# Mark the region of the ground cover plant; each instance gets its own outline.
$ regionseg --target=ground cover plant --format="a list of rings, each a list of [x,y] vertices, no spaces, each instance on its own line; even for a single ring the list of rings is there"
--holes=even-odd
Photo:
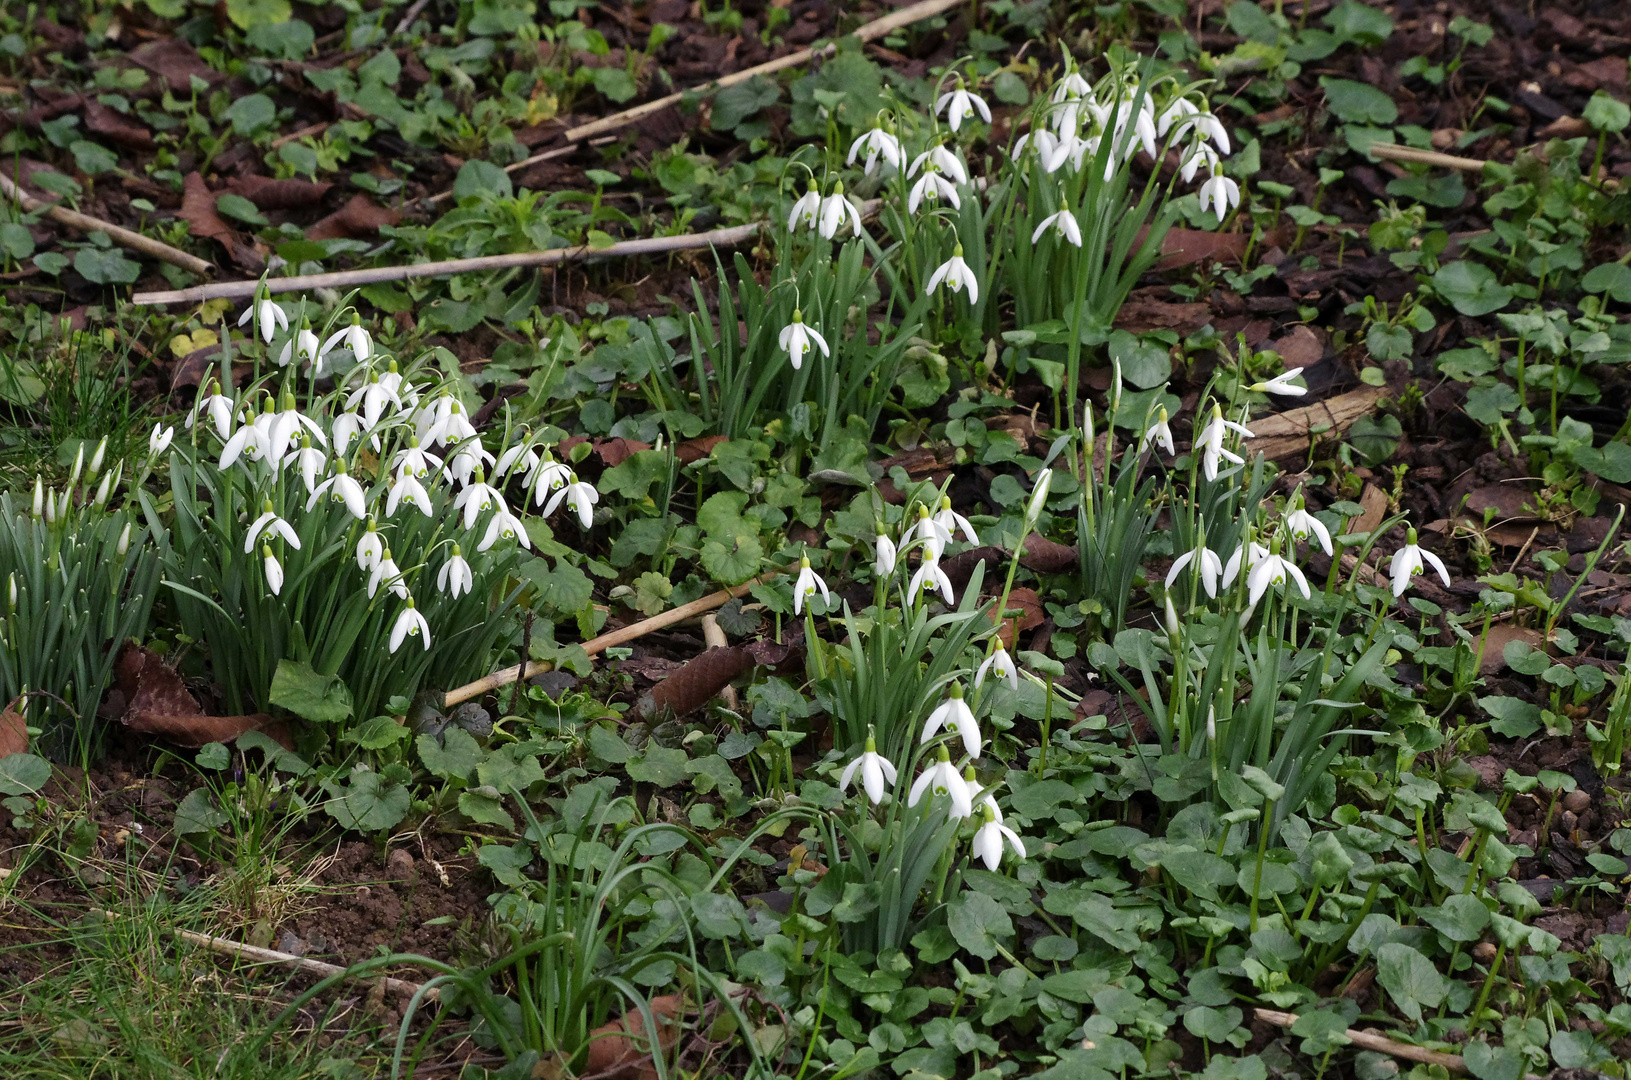
[[[840,6],[827,3],[133,0],[0,11],[0,604],[0,1072],[21,1077],[939,1078],[1624,1076],[1631,1056],[1631,819],[1624,765],[1631,706],[1631,432],[1625,364],[1631,357],[1631,16],[1607,1],[1151,0]]]

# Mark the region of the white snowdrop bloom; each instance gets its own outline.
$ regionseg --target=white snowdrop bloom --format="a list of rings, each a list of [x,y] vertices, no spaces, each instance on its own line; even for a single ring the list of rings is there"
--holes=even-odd
[[[421,448],[418,437],[409,435],[408,446],[397,453],[392,462],[392,468],[396,475],[409,475],[422,480],[443,465],[443,459]]]
[[[1231,429],[1249,439],[1254,434],[1243,425],[1223,418],[1220,405],[1214,404],[1212,417],[1195,443],[1203,452],[1203,472],[1209,481],[1216,481],[1220,462],[1225,459],[1235,464],[1245,464],[1242,457],[1224,448],[1224,441]]]
[[[1424,571],[1425,566],[1432,566],[1447,588],[1451,583],[1446,566],[1436,554],[1419,546],[1417,532],[1413,527],[1407,530],[1407,543],[1393,555],[1390,565],[1390,576],[1392,580],[1392,591],[1395,598],[1401,597],[1409,586],[1414,575]]]
[[[1133,122],[1135,138],[1129,142],[1126,152],[1127,159],[1131,159],[1140,148],[1153,159],[1156,155],[1158,150],[1155,118],[1149,108],[1149,101],[1145,99],[1145,108],[1139,109]]]
[[[348,511],[360,521],[367,517],[366,496],[359,483],[348,474],[345,459],[339,458],[334,462],[335,473],[317,485],[309,497],[305,509],[309,512],[314,509],[318,501],[327,493],[334,502],[343,503]]]
[[[534,475],[528,479],[528,484],[533,487],[535,503],[542,505],[549,494],[562,488],[572,481],[573,474],[568,466],[556,461],[546,453],[537,468]]]
[[[361,325],[360,314],[353,312],[351,324],[333,333],[322,344],[319,355],[319,369],[314,373],[319,377],[327,373],[326,365],[329,354],[338,348],[344,348],[350,352],[357,363],[366,363],[373,354],[373,342],[366,328]]]
[[[598,501],[598,492],[591,483],[577,480],[576,474],[572,473],[568,484],[553,494],[546,505],[543,514],[547,519],[563,501],[568,501],[576,511],[582,528],[588,530],[592,527],[593,507]]]
[[[1209,597],[1216,599],[1219,582],[1223,574],[1223,566],[1219,556],[1205,546],[1203,537],[1202,542],[1195,548],[1181,554],[1175,560],[1165,579],[1165,588],[1170,591],[1183,572],[1192,562],[1196,564],[1199,578],[1204,589]]]
[[[905,550],[914,542],[922,545],[928,557],[938,559],[953,540],[949,530],[932,517],[927,505],[919,505],[919,520],[902,534],[901,549]]]
[[[342,455],[348,451],[352,441],[368,429],[360,415],[354,412],[342,412],[334,420],[331,426],[332,445],[335,454]],[[376,452],[381,452],[382,446],[378,433],[370,433],[367,440]]]
[[[359,539],[356,550],[356,560],[360,570],[364,572],[370,572],[384,559],[384,548],[382,540],[377,531],[377,525],[374,518],[370,515],[364,535]]]
[[[1238,186],[1235,181],[1219,173],[1214,173],[1199,189],[1199,208],[1204,214],[1210,205],[1220,224],[1224,221],[1230,209],[1240,206],[1240,195]]]
[[[788,218],[788,229],[791,233],[801,226],[812,229],[816,227],[820,213],[821,201],[816,181],[811,177],[806,192],[793,205]]]
[[[463,528],[467,530],[473,527],[480,513],[487,508],[495,507],[506,512],[508,508],[501,492],[485,482],[482,470],[477,468],[474,474],[474,480],[460,492],[454,501],[454,509],[463,512]]]
[[[392,556],[390,548],[386,546],[380,559],[371,569],[367,590],[368,599],[373,599],[382,586],[394,593],[400,598],[406,599],[410,596],[406,585],[402,578],[402,573]]]
[[[977,302],[979,286],[975,276],[963,257],[963,246],[959,243],[954,248],[953,255],[936,269],[929,279],[925,291],[931,293],[943,282],[948,286],[949,290],[955,292],[961,289],[966,291],[968,300],[971,304]]]
[[[1244,561],[1247,574],[1271,554],[1269,549],[1256,541],[1252,541],[1236,549],[1225,564],[1221,581],[1222,588],[1230,587],[1240,572]]]
[[[530,540],[520,519],[506,510],[501,510],[493,515],[477,548],[480,553],[490,549],[500,540],[514,539],[524,548],[530,549]]]
[[[499,454],[493,469],[494,478],[502,484],[513,472],[527,476],[531,476],[540,461],[536,449],[525,440],[511,445]]]
[[[300,447],[290,452],[283,460],[283,468],[295,467],[308,494],[315,490],[317,479],[327,462],[327,456],[323,451],[313,446],[309,437],[303,434]]]
[[[1288,578],[1294,582],[1305,599],[1311,597],[1311,590],[1305,577],[1294,563],[1275,552],[1270,552],[1253,566],[1247,577],[1248,604],[1254,607],[1271,585],[1283,590]]]
[[[462,556],[460,546],[454,543],[450,559],[439,571],[437,585],[439,591],[447,593],[453,598],[458,598],[463,593],[472,593],[474,581],[472,569],[469,564]]]
[[[823,578],[814,571],[807,555],[801,557],[800,570],[793,587],[793,607],[795,615],[801,615],[806,602],[819,592],[825,604],[831,604],[831,594]]]
[[[397,397],[401,404],[400,411],[410,412],[418,405],[419,391],[401,373],[394,358],[387,361],[387,370],[379,375],[381,385]]]
[[[980,755],[982,744],[981,734],[973,714],[964,699],[960,682],[953,681],[950,685],[948,698],[932,712],[926,722],[920,741],[926,744],[944,727],[960,736],[969,757],[977,759]]]
[[[1012,689],[1017,691],[1019,687],[1019,673],[1011,657],[999,639],[993,638],[997,643],[995,648],[977,669],[974,681],[975,688],[980,688],[987,675],[991,674],[1007,681]]]
[[[266,344],[270,344],[277,329],[287,330],[289,325],[288,317],[283,308],[271,299],[268,292],[262,291],[259,297],[253,301],[240,316],[237,324],[240,328],[253,319],[255,327]]]
[[[1164,139],[1175,124],[1181,124],[1188,118],[1197,115],[1200,109],[1185,97],[1178,96],[1160,113],[1157,123],[1157,134]],[[1179,127],[1178,137],[1182,137],[1184,127]]]
[[[1169,455],[1175,455],[1175,444],[1173,434],[1170,427],[1168,414],[1165,407],[1159,407],[1155,421],[1151,423],[1142,437],[1139,448],[1141,453],[1153,443],[1159,446]]]
[[[478,438],[468,438],[458,444],[446,459],[443,470],[444,475],[450,481],[461,485],[468,484],[473,476],[483,465],[490,466],[496,463],[493,455],[486,450]]]
[[[229,438],[233,429],[234,401],[220,393],[220,384],[215,380],[211,380],[210,393],[199,401],[193,412],[189,413],[186,420],[186,426],[190,431],[196,418],[205,415],[209,416],[219,437],[224,440]]]
[[[945,533],[954,537],[960,529],[970,544],[979,544],[979,539],[973,527],[967,518],[953,510],[949,496],[942,496],[940,508],[935,515],[935,522],[943,529]]]
[[[1208,740],[1215,743],[1217,738],[1216,715],[1215,705],[1209,705],[1206,728]]]
[[[301,550],[300,538],[290,524],[277,515],[269,498],[263,502],[263,511],[251,524],[247,530],[244,551],[247,556],[261,540],[268,535],[280,537],[295,550]]]
[[[946,746],[940,746],[938,760],[923,771],[914,783],[908,795],[907,806],[916,806],[925,792],[935,795],[947,795],[951,802],[950,818],[963,819],[971,815],[973,794],[964,778],[951,763]]]
[[[175,433],[174,427],[167,427],[161,424],[155,424],[149,438],[149,446],[150,456],[156,457],[164,453],[171,446]]]
[[[327,438],[321,427],[309,417],[299,412],[293,393],[284,393],[281,408],[275,413],[263,413],[261,419],[266,423],[265,442],[267,457],[282,462],[298,434],[316,438],[317,442],[326,445]]]
[[[898,559],[898,552],[896,546],[880,529],[875,538],[875,558],[873,566],[875,574],[881,577],[891,576],[895,571]]]
[[[1294,509],[1284,517],[1286,529],[1296,540],[1308,540],[1313,537],[1327,556],[1333,555],[1332,540],[1328,529],[1321,521],[1306,509],[1301,496],[1297,496]]]
[[[1044,468],[1037,473],[1033,483],[1033,491],[1028,501],[1025,516],[1026,528],[1034,528],[1046,503],[1051,487],[1053,468]]]
[[[426,518],[434,515],[431,497],[419,479],[410,473],[398,473],[390,482],[385,511],[386,517],[394,517],[398,508],[405,503],[418,508]]]
[[[938,144],[919,155],[913,162],[908,172],[909,177],[916,176],[925,165],[929,165],[932,171],[937,171],[947,175],[960,184],[969,184],[969,176],[965,164],[959,156],[944,144]]]
[[[847,165],[853,166],[860,155],[864,154],[864,175],[872,175],[881,161],[899,170],[904,160],[904,152],[897,136],[881,127],[866,131],[852,143],[847,158]]]
[[[978,114],[984,122],[991,123],[991,114],[988,106],[982,98],[968,90],[960,82],[957,88],[940,96],[935,103],[934,111],[935,115],[945,114],[948,125],[953,132],[957,132],[965,121]]]
[[[859,237],[862,232],[862,216],[859,209],[852,200],[845,196],[843,184],[835,181],[832,193],[821,201],[819,213],[818,234],[826,239],[831,239],[847,224],[851,225],[853,236]]]
[[[267,585],[273,595],[279,595],[284,581],[284,572],[281,565],[274,555],[269,545],[262,545],[263,567]]]
[[[1220,154],[1227,157],[1231,152],[1231,144],[1229,136],[1220,119],[1209,111],[1199,111],[1187,120],[1187,125],[1192,127],[1202,136],[1210,140]]]
[[[1219,156],[1211,146],[1203,142],[1197,142],[1191,146],[1183,160],[1180,170],[1180,175],[1185,184],[1190,183],[1203,164],[1210,173],[1216,173],[1220,165]]]
[[[421,443],[437,447],[459,442],[476,434],[467,417],[462,402],[451,394],[442,393],[419,407],[414,414],[416,433]]]
[[[1004,841],[1009,844],[1017,857],[1023,860],[1026,854],[1023,842],[1020,837],[1003,823],[994,801],[987,797],[982,807],[984,820],[974,836],[971,847],[971,855],[982,860],[988,871],[996,871],[1001,861]]]
[[[938,559],[931,551],[925,550],[924,557],[909,583],[908,594],[910,602],[916,604],[925,588],[939,592],[945,603],[949,606],[955,603],[953,588],[949,578],[939,566]]]
[[[314,363],[318,361],[321,346],[318,337],[311,329],[309,321],[303,321],[302,327],[284,345],[277,358],[278,367],[286,367],[292,362]]]
[[[1249,391],[1281,396],[1296,397],[1305,396],[1309,392],[1306,386],[1297,385],[1291,382],[1302,374],[1300,368],[1289,369],[1270,379],[1256,382],[1248,387]]]
[[[368,381],[349,395],[346,401],[346,408],[360,413],[365,429],[371,429],[385,417],[387,405],[400,410],[401,402],[398,394],[381,381],[378,372],[370,371]]]
[[[830,356],[829,344],[820,333],[803,322],[801,310],[795,309],[792,318],[792,322],[782,329],[778,339],[780,348],[788,353],[793,367],[796,371],[800,368],[805,355],[813,345],[825,356]]]
[[[926,200],[932,203],[942,199],[950,203],[952,207],[960,209],[960,197],[954,184],[937,171],[930,170],[923,173],[910,190],[908,198],[908,212],[914,214],[918,213],[919,206]]]
[[[1072,135],[1058,136],[1044,128],[1026,134],[1017,141],[1011,156],[1017,161],[1027,146],[1034,151],[1045,172],[1051,174],[1057,171],[1070,160],[1080,141]]]
[[[408,637],[418,637],[427,652],[430,647],[430,629],[423,615],[416,610],[412,597],[407,597],[405,606],[395,622],[389,639],[389,650],[393,655]]]
[[[847,764],[840,777],[840,790],[847,790],[858,771],[862,777],[862,789],[873,804],[881,803],[886,789],[886,784],[891,785],[896,782],[897,772],[893,764],[877,752],[874,736],[869,729],[863,753]]]
[[[1039,242],[1043,235],[1052,229],[1058,237],[1079,248],[1083,246],[1083,237],[1076,217],[1068,210],[1062,209],[1043,219],[1033,231],[1032,238],[1033,245]]]
[[[252,408],[246,411],[246,421],[232,435],[223,446],[218,466],[223,471],[229,468],[241,458],[249,462],[259,461],[264,455],[263,430],[257,423],[257,418]]]

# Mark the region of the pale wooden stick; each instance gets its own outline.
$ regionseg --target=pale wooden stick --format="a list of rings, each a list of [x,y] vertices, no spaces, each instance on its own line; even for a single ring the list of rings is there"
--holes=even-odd
[[[348,969],[335,965],[270,949],[261,948],[187,930],[175,929],[174,934],[182,939],[220,953],[258,962],[289,965],[311,974],[327,977],[344,973]],[[356,978],[371,983],[382,983],[386,990],[409,998],[423,989],[421,985],[390,977],[360,975]],[[432,1001],[438,997],[437,989],[433,988],[425,996]]]
[[[756,235],[762,226],[759,222],[701,233],[623,241],[598,249],[586,246],[451,260],[268,279],[264,283],[269,292],[277,293],[324,288],[344,288],[378,282],[395,281],[516,267],[549,266],[590,258],[655,254],[737,245]],[[176,303],[198,303],[217,298],[241,299],[253,296],[261,283],[258,279],[207,284],[187,289],[137,293],[131,298],[134,305],[158,305]]]
[[[1345,1037],[1355,1046],[1416,1062],[1440,1066],[1448,1071],[1465,1074],[1469,1070],[1462,1056],[1433,1050],[1393,1040],[1386,1037],[1350,1028],[1344,1032]],[[1295,1014],[1256,1008],[1256,1017],[1268,1023],[1288,1029],[1299,1019]],[[1525,1080],[1540,1080],[1533,1073],[1525,1075]]]
[[[41,211],[52,220],[82,233],[103,232],[116,244],[182,268],[205,277],[215,269],[211,263],[161,242],[95,217],[78,212],[53,202],[43,202],[28,195],[7,176],[0,174],[0,192],[19,204],[26,213]]]
[[[700,614],[715,610],[731,600],[746,595],[752,585],[763,581],[762,577],[741,585],[717,591],[689,603],[631,625],[597,637],[582,645],[584,652],[591,656]],[[521,665],[509,667],[445,693],[443,703],[444,708],[449,708],[524,678],[530,678],[553,669],[550,661],[533,661],[526,664],[524,674]]]
[[[1433,151],[1424,150],[1392,143],[1378,142],[1370,146],[1370,154],[1378,158],[1423,164],[1471,172],[1482,172],[1488,161],[1458,157]]]

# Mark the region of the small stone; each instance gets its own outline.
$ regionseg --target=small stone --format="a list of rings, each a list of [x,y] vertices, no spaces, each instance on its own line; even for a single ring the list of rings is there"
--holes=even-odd
[[[1589,793],[1582,789],[1578,788],[1564,796],[1562,803],[1564,809],[1580,815],[1592,805],[1592,799]]]
[[[1475,945],[1472,950],[1472,954],[1475,959],[1481,962],[1487,963],[1493,960],[1497,951],[1496,947],[1492,942],[1482,941]]]
[[[292,932],[286,930],[279,939],[278,950],[287,954],[295,956],[304,956],[309,945]]]
[[[414,858],[409,852],[403,849],[395,849],[390,852],[386,864],[387,874],[394,880],[404,880],[412,875],[414,868]]]

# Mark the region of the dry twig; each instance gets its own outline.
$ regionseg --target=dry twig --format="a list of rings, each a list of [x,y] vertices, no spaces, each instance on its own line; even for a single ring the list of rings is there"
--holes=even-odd
[[[1371,145],[1370,154],[1376,158],[1422,164],[1471,172],[1482,172],[1488,161],[1458,157],[1433,151],[1419,149],[1392,143],[1378,142]]]
[[[1355,1046],[1408,1060],[1431,1065],[1437,1065],[1451,1072],[1465,1074],[1469,1072],[1465,1059],[1461,1056],[1396,1041],[1381,1035],[1350,1028],[1344,1032],[1345,1037]],[[1257,1018],[1273,1025],[1288,1029],[1298,1021],[1296,1014],[1259,1008],[1255,1010]],[[1525,1080],[1540,1080],[1533,1074],[1526,1074]]]
[[[82,233],[104,232],[115,244],[182,268],[198,275],[207,276],[215,269],[211,263],[159,241],[100,219],[51,202],[45,202],[29,196],[7,176],[0,174],[0,192],[21,206],[24,212],[31,213],[39,211],[52,220]]]

